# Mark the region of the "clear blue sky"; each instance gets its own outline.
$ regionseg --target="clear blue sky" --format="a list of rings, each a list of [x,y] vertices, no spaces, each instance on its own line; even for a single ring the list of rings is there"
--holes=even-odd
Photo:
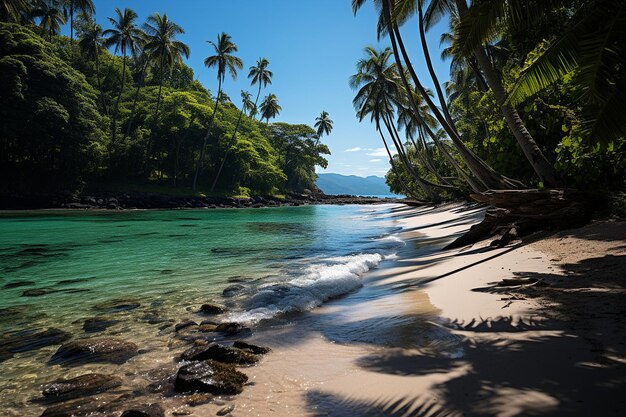
[[[213,53],[206,41],[216,39],[218,33],[223,31],[231,35],[239,50],[238,55],[245,63],[236,81],[226,78],[224,90],[239,107],[241,89],[254,91],[247,78],[248,69],[260,57],[268,57],[274,76],[273,83],[261,94],[276,93],[283,109],[276,121],[312,124],[320,112],[326,109],[334,121],[334,131],[322,140],[332,149],[328,169],[322,172],[361,175],[384,175],[388,169],[388,160],[379,137],[370,121],[358,122],[352,103],[354,93],[348,85],[348,79],[355,71],[355,63],[361,56],[366,45],[387,46],[389,41],[376,42],[377,15],[370,0],[355,17],[352,12],[350,0],[154,0],[95,0],[97,20],[105,29],[109,27],[108,16],[114,16],[114,7],[131,8],[138,13],[141,24],[150,13],[166,13],[187,32],[179,38],[191,47],[191,55],[187,64],[194,69],[196,78],[214,93],[217,89],[216,70],[203,67],[204,58]],[[430,80],[420,54],[417,20],[412,20],[402,30],[416,68],[425,82]],[[443,22],[428,33],[429,45],[441,83],[448,79],[448,64],[439,61],[439,36],[448,26]]]

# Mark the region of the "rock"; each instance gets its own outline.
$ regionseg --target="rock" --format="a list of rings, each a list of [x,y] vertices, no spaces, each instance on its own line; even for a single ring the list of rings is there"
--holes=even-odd
[[[187,321],[182,322],[175,325],[175,331],[177,332],[188,327],[193,326],[197,326],[197,323],[191,320],[187,320]]]
[[[54,328],[50,328],[44,330],[28,329],[10,333],[6,333],[0,336],[0,362],[12,357],[14,353],[24,352],[39,349],[47,346],[60,344],[70,339],[71,335],[64,331]]]
[[[158,404],[150,404],[150,405],[135,407],[131,409],[124,411],[121,415],[121,417],[164,417],[165,413],[162,407]]]
[[[246,375],[238,371],[231,365],[224,364],[210,360],[199,362],[194,362],[179,369],[175,382],[175,389],[179,392],[188,392],[193,391],[206,392],[218,395],[224,394],[229,395],[233,395],[241,393],[243,389],[243,384],[249,379]]]
[[[258,362],[258,357],[250,353],[235,347],[229,347],[214,343],[213,344],[196,346],[190,348],[181,354],[181,359],[189,361],[200,361],[210,359],[218,362],[236,364],[242,365],[251,364]]]
[[[31,281],[17,281],[13,282],[10,282],[4,285],[3,289],[9,289],[21,287],[26,286],[35,285],[35,282]]]
[[[251,331],[250,329],[245,327],[239,323],[233,322],[220,323],[216,328],[215,331],[224,333],[228,335],[234,335],[242,333],[250,333]]]
[[[112,312],[129,311],[137,308],[141,305],[138,301],[131,300],[116,299],[94,305],[94,309]]]
[[[233,297],[240,294],[245,290],[245,286],[244,286],[240,284],[234,284],[225,288],[222,293],[224,297]]]
[[[119,320],[109,319],[111,318],[96,317],[92,317],[94,318],[89,318],[85,320],[83,326],[83,330],[88,333],[94,333],[103,331],[110,327],[119,322]]]
[[[25,297],[37,297],[45,295],[50,293],[54,291],[53,290],[45,288],[41,288],[43,289],[31,289],[23,291],[22,296]]]
[[[258,355],[268,353],[272,350],[268,347],[263,347],[245,342],[240,340],[233,342],[233,347]]]
[[[132,357],[138,354],[138,346],[131,342],[113,338],[92,339],[81,339],[68,342],[62,345],[52,357],[49,362],[52,364],[74,364],[100,362],[105,362],[119,364],[123,363]]]
[[[120,386],[123,382],[118,377],[100,374],[86,374],[67,380],[62,380],[46,385],[42,392],[43,396],[47,398],[62,401],[69,399],[95,394]]]
[[[185,395],[185,400],[186,404],[191,406],[193,407],[211,402],[213,400],[214,396],[210,394],[204,393],[196,393],[198,394],[193,394],[186,396]]]
[[[217,411],[216,415],[219,416],[225,416],[229,414],[233,411],[234,411],[235,407],[234,405],[228,405]]]
[[[204,304],[200,307],[200,312],[206,314],[212,314],[210,315],[217,314],[221,314],[225,312],[226,310],[222,307],[218,305],[208,303]]]

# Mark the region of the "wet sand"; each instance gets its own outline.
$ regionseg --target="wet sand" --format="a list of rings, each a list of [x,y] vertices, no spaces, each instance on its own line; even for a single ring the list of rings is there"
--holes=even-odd
[[[407,243],[397,259],[364,276],[364,288],[302,316],[257,332],[251,340],[274,348],[261,364],[246,370],[253,384],[234,400],[233,416],[430,416],[623,415],[625,403],[626,371],[624,312],[626,269],[626,228],[624,223],[594,223],[584,228],[563,232],[550,237],[542,234],[497,250],[484,243],[445,252],[440,249],[482,217],[482,210],[465,205],[435,208],[396,207],[391,219],[404,228],[403,237]],[[204,413],[198,408],[193,415],[209,415]]]

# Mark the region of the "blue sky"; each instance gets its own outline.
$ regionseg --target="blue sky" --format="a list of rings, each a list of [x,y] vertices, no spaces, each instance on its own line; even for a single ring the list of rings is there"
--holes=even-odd
[[[153,0],[95,0],[97,21],[106,29],[110,26],[106,18],[114,15],[114,7],[131,8],[139,14],[139,23],[154,12],[167,13],[171,19],[183,27],[186,33],[179,38],[191,47],[191,55],[187,64],[194,69],[196,78],[215,94],[217,83],[215,70],[203,67],[203,59],[212,53],[212,47],[206,41],[216,39],[218,33],[223,31],[231,35],[239,49],[238,56],[244,60],[244,67],[235,81],[226,78],[224,90],[239,107],[241,89],[254,91],[247,77],[248,69],[260,57],[268,57],[275,81],[261,94],[276,93],[283,109],[276,121],[312,124],[320,112],[326,109],[334,121],[334,131],[322,140],[332,149],[328,169],[318,171],[360,175],[384,175],[390,166],[378,135],[368,121],[358,123],[352,103],[354,93],[348,85],[348,79],[355,71],[355,63],[361,56],[366,45],[387,46],[387,41],[377,42],[375,33],[377,16],[372,4],[368,2],[355,17],[352,12],[350,0]],[[417,20],[412,20],[402,30],[414,64],[426,85],[429,78],[420,53]],[[439,60],[439,36],[448,27],[443,21],[428,34],[429,45],[441,83],[448,79],[448,64]]]

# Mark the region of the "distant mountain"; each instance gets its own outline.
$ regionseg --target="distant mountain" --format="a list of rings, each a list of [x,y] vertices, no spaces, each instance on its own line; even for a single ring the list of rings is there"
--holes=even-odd
[[[325,194],[332,195],[344,194],[369,196],[380,195],[391,195],[393,194],[385,182],[384,178],[376,176],[361,177],[354,175],[347,176],[334,173],[320,173],[318,176],[317,185]]]

